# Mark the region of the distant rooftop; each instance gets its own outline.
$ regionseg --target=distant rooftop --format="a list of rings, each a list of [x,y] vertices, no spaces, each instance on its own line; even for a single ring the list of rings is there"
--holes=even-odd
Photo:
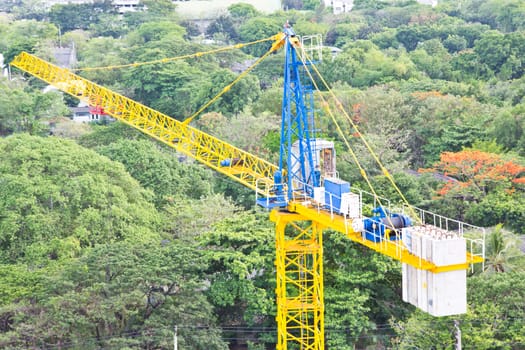
[[[70,47],[57,47],[53,48],[53,54],[56,61],[57,65],[63,68],[72,68],[77,62],[76,51],[74,46]]]
[[[230,5],[241,2],[251,4],[257,9],[262,12],[269,13],[279,10],[281,8],[281,4],[280,0],[172,0],[173,3],[177,5],[177,11],[184,17],[193,19],[212,18],[216,17],[221,11],[225,11]],[[134,11],[138,8],[139,0],[113,0],[113,3],[121,13],[130,11]],[[93,3],[95,0],[41,0],[44,4],[50,7],[56,4],[74,4]]]

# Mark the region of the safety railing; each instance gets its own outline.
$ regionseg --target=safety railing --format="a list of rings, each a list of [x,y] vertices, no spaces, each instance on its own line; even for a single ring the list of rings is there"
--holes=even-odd
[[[308,194],[309,184],[294,183],[295,190],[288,199],[286,184],[277,184],[282,188],[285,202],[292,201],[314,209],[319,213],[329,214],[331,220],[343,221],[344,233],[351,234],[360,233],[360,242],[366,244],[367,241],[372,242],[376,250],[382,252],[393,252],[394,256],[403,261],[403,257],[411,254],[407,240],[403,241],[402,227],[397,227],[396,218],[389,215],[393,213],[409,217],[412,222],[413,231],[417,234],[424,235],[431,239],[448,239],[461,238],[465,239],[467,252],[466,262],[473,268],[473,263],[482,262],[485,256],[485,229],[417,207],[397,204],[386,198],[375,195],[367,191],[352,187],[350,192],[359,199],[351,203],[356,206],[351,214],[346,208],[341,212],[342,197],[328,192],[322,193],[322,198],[313,198]],[[374,229],[365,229],[364,221],[373,217],[372,209],[382,206],[389,217],[383,220],[374,220]],[[275,193],[267,193],[266,198],[268,206]],[[419,257],[419,266],[423,266],[424,260]]]
[[[352,188],[352,191],[359,191],[363,196],[363,207],[366,208],[365,212],[374,208],[381,204],[388,212],[406,215],[411,218],[414,226],[427,227],[427,233],[437,239],[441,239],[464,238],[467,243],[467,251],[470,256],[470,262],[482,262],[485,257],[485,244],[486,232],[485,228],[469,224],[465,222],[447,217],[416,206],[401,205],[383,197],[376,196],[369,192],[363,190]]]

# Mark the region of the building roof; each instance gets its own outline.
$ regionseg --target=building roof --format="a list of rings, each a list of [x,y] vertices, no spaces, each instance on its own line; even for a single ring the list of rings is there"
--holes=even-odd
[[[77,61],[76,56],[76,51],[74,46],[70,47],[55,47],[53,50],[53,54],[56,61],[57,65],[63,68],[71,68],[75,65]]]
[[[84,106],[86,107],[69,107],[70,110],[74,113],[90,113],[90,107],[88,106]]]

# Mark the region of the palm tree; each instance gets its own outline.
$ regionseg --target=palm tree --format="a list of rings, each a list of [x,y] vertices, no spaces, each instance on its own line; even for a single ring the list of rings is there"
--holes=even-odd
[[[488,236],[486,255],[485,272],[492,273],[496,273],[507,272],[515,269],[518,267],[517,260],[524,257],[524,253],[519,249],[522,242],[519,236],[509,231],[503,230],[502,225],[498,224]]]

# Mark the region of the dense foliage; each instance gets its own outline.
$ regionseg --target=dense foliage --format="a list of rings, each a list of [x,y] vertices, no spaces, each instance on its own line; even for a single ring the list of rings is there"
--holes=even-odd
[[[19,0],[0,3],[0,50],[7,63],[22,50],[52,61],[54,46],[76,46],[79,67],[110,66],[164,59],[262,39],[277,33],[287,20],[300,35],[323,34],[325,59],[316,65],[332,90],[316,79],[321,91],[315,94],[318,130],[337,145],[339,175],[361,189],[367,186],[333,121],[338,123],[378,193],[394,200],[401,200],[361,140],[365,137],[411,204],[488,228],[485,270],[478,266],[469,280],[469,311],[466,315],[438,319],[414,310],[400,300],[401,273],[397,263],[352,243],[337,233],[325,232],[325,260],[326,340],[328,348],[453,348],[455,320],[463,332],[463,346],[474,349],[519,349],[525,347],[522,242],[525,224],[525,6],[521,0],[443,0],[434,8],[413,1],[355,0],[352,12],[335,15],[318,0],[283,0],[285,10],[266,15],[248,4],[235,4],[219,14],[204,30],[189,18],[183,18],[170,0],[144,0],[142,11],[117,14],[109,1],[58,5],[48,8],[33,0]],[[270,349],[275,345],[274,256],[273,228],[266,214],[253,209],[254,194],[246,189],[121,124],[80,126],[63,120],[78,100],[47,89],[44,84],[13,69],[11,80],[0,77],[0,311],[0,347],[8,349],[156,349],[172,347],[173,327],[178,324],[179,349]],[[191,116],[270,48],[267,42],[217,54],[126,68],[80,71],[80,75],[181,120]],[[193,121],[196,127],[275,163],[278,158],[282,84],[282,52],[266,59]]]

